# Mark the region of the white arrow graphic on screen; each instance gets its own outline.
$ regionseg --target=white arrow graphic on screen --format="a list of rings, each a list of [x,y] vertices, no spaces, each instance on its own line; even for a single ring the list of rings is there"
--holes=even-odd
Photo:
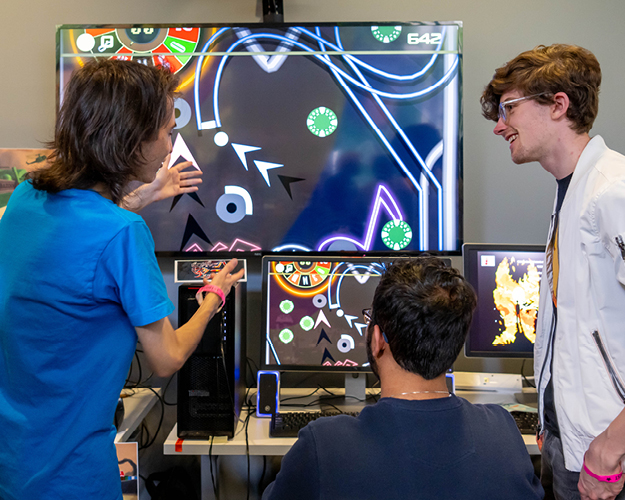
[[[268,186],[270,186],[270,183],[268,174],[268,170],[282,167],[285,165],[255,160],[254,162],[258,169],[261,174],[265,180]]]
[[[319,324],[323,322],[325,324],[330,328],[331,328],[331,326],[325,315],[321,309],[320,311],[314,326],[315,330],[317,328]]]
[[[365,329],[367,324],[355,322],[357,323],[354,323],[354,327],[356,327],[361,337],[362,335],[363,337],[363,329]]]
[[[249,146],[240,144],[232,143],[232,147],[233,147],[236,153],[246,170],[248,170],[248,167],[246,157],[246,153],[262,149],[259,147]]]
[[[262,53],[266,51],[262,44],[255,41],[249,40],[244,46],[249,52],[259,54],[252,56],[255,61],[265,72],[270,73],[277,71],[286,60],[287,56],[276,54],[269,56]],[[276,49],[271,51],[289,53],[293,44],[287,41],[282,41]],[[297,41],[299,37],[299,32],[290,27],[285,36],[292,40]],[[239,38],[243,38],[252,34],[251,30],[245,29],[234,29]]]
[[[197,170],[201,170],[198,165],[181,135],[178,134],[174,143],[172,150],[170,161],[168,168],[171,168],[181,156],[184,160],[190,161]]]
[[[353,328],[352,321],[353,323],[353,320],[358,318],[357,316],[347,315],[347,314],[344,316],[347,321],[348,321],[350,328]]]

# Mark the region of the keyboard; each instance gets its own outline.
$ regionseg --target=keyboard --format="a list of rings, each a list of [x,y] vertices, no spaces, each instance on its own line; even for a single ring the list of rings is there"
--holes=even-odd
[[[511,411],[511,415],[512,415],[519,430],[523,434],[528,434],[535,435],[539,424],[538,412]]]
[[[319,411],[308,411],[286,412],[273,414],[271,420],[269,434],[272,437],[297,437],[299,430],[304,427],[309,423],[319,418],[340,415],[358,416],[359,412],[341,412],[334,410],[321,410]]]

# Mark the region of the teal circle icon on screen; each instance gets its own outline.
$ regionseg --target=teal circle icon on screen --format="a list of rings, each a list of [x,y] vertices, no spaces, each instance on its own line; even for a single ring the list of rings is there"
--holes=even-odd
[[[338,117],[331,109],[322,106],[315,109],[309,113],[306,124],[310,132],[319,137],[326,137],[334,132],[338,125]]]
[[[398,220],[393,220],[386,223],[383,227],[381,233],[382,239],[385,245],[390,249],[395,251],[404,249],[412,241],[412,229],[409,224],[404,221]]]
[[[371,29],[373,36],[379,41],[383,43],[390,43],[396,40],[400,35],[402,30],[402,26],[372,26]]]

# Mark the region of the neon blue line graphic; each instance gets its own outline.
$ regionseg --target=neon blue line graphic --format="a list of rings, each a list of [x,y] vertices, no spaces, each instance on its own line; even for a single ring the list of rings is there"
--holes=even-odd
[[[460,63],[460,54],[451,53],[443,58],[448,62],[443,69],[443,75],[434,83],[423,89],[407,93],[388,91],[374,87],[374,81],[403,82],[415,83],[428,75],[437,61],[448,34],[448,28],[444,26],[434,53],[423,67],[415,72],[404,74],[391,73],[375,67],[351,54],[346,54],[340,35],[340,29],[337,25],[334,29],[334,41],[328,40],[322,36],[320,28],[290,27],[286,35],[271,33],[251,33],[247,31],[237,31],[237,37],[222,54],[214,77],[213,94],[213,120],[202,122],[199,93],[199,83],[204,54],[225,32],[234,28],[221,28],[206,42],[197,61],[194,88],[197,129],[217,129],[222,126],[220,114],[219,99],[222,76],[231,53],[242,46],[254,57],[260,57],[264,49],[260,43],[264,40],[275,41],[280,44],[279,51],[285,54],[278,57],[286,58],[291,50],[301,49],[331,72],[339,86],[350,99],[371,130],[379,139],[386,150],[417,192],[419,209],[419,249],[423,251],[429,249],[428,234],[428,183],[436,191],[437,221],[437,250],[445,249],[445,211],[448,206],[445,200],[447,196],[441,183],[409,138],[383,100],[404,101],[426,97],[447,85],[456,77]],[[358,89],[370,95],[406,148],[406,152],[420,168],[421,176],[420,182],[385,136],[375,119],[366,109],[361,97],[354,93],[353,89]],[[363,243],[349,236],[335,236],[324,241],[317,249],[339,239],[349,241],[359,248],[369,250],[371,241],[368,233]],[[284,244],[279,249],[304,250],[297,244],[288,245]],[[319,47],[311,47],[297,38],[307,38]],[[342,54],[328,54],[328,50],[340,52]],[[342,68],[334,61],[342,61]],[[390,214],[392,209],[384,203]],[[320,49],[324,54],[315,53]]]
[[[373,239],[373,235],[382,205],[386,208],[387,213],[395,220],[404,220],[404,217],[397,203],[393,198],[389,190],[384,185],[380,184],[378,186],[366,228],[367,228],[364,241],[362,243],[348,235],[336,235],[326,239],[318,245],[317,251],[322,251],[334,241],[347,241],[353,244],[362,250],[370,251]]]
[[[403,81],[408,81],[415,82],[426,74],[436,61],[438,54],[433,54],[428,63],[419,71],[415,73],[407,75],[399,75],[386,72],[370,65],[351,55],[341,55],[341,57],[373,73],[390,80]],[[339,45],[335,45],[322,38],[319,32],[319,27],[315,28],[316,34],[304,28],[294,28],[297,30],[318,41],[320,45],[326,45],[337,51],[344,51],[340,43],[338,35],[339,26],[335,27],[335,36]],[[442,39],[435,50],[439,51],[442,45]]]
[[[296,244],[287,244],[289,243],[274,248],[273,247],[272,252],[280,252],[289,250],[292,251],[301,251],[308,252],[312,251],[312,249],[302,245]]]
[[[363,269],[369,275],[381,276],[385,269],[384,265],[377,263],[372,263],[368,265],[358,264],[351,264],[351,269],[348,264],[349,263],[339,262],[335,267],[330,274],[329,279],[329,283],[327,291],[329,309],[332,310],[337,309],[341,307],[340,297],[342,281],[346,276],[350,276],[350,271]],[[334,303],[332,299],[332,286],[335,276],[340,273],[340,276],[336,282],[336,290],[334,294],[337,300]],[[345,271],[342,270],[343,266],[347,268]]]
[[[280,365],[281,363],[278,356],[272,341],[271,341],[269,333],[269,331],[266,336],[266,341],[271,350],[273,354],[277,364]]]
[[[378,105],[402,139],[420,165],[422,170],[434,185],[437,191],[438,219],[438,249],[443,251],[443,192],[442,187],[412,143],[408,138],[379,96],[374,94],[372,96]],[[425,233],[425,208],[423,200],[420,215],[420,249],[425,251],[425,240],[427,236]],[[364,84],[369,85],[368,81],[350,59],[344,56],[344,59],[358,76]],[[406,174],[416,188],[418,183],[412,174],[402,162],[398,160],[399,166]],[[340,51],[344,50],[340,37],[339,28],[335,26],[335,37]],[[357,100],[353,93],[349,92],[345,87],[339,76],[335,74],[335,76],[348,93],[353,100]],[[444,28],[442,37],[437,49],[439,51],[446,34],[446,28]],[[390,153],[396,158],[397,154],[389,143],[388,148]],[[375,130],[377,135],[382,139],[380,130],[376,126]],[[420,185],[417,189],[422,199],[422,191]],[[368,114],[365,118],[370,122],[373,121]],[[365,113],[364,108],[358,105],[358,109]],[[320,47],[324,49],[324,44],[319,42]],[[433,59],[432,57],[429,64],[433,64]],[[388,143],[384,141],[385,145]]]
[[[204,57],[203,53],[207,51],[214,42],[224,33],[231,28],[221,28],[210,38],[202,48],[202,55],[198,57],[198,60],[196,66],[194,82],[194,98],[196,114],[196,122],[198,130],[202,130],[202,125],[200,109],[199,90],[199,85],[201,73],[201,69]]]
[[[439,88],[448,82],[455,74],[460,58],[456,56],[454,63],[441,79],[431,86],[421,90],[404,94],[386,92],[364,84],[356,80],[330,61],[326,60],[327,56],[315,54],[310,55],[334,70],[344,78],[357,87],[370,93],[391,99],[398,100],[407,100],[425,96]],[[280,35],[265,33],[258,33],[249,35],[234,42],[225,52],[229,53],[233,51],[240,45],[255,39],[265,39],[291,43],[305,51],[313,53],[315,50],[302,43]],[[213,94],[214,114],[215,123],[217,128],[221,127],[218,99],[221,76],[229,56],[225,54],[221,60],[216,74]]]

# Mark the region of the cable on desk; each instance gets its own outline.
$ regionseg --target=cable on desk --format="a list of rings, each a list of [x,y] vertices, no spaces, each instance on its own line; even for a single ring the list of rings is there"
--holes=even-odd
[[[166,393],[173,379],[177,374],[178,373],[174,373],[169,379],[163,391],[162,400],[163,398],[163,403],[167,406],[177,406],[177,401],[173,403],[170,403],[166,402]]]
[[[145,387],[152,391],[157,397],[161,404],[161,414],[157,428],[151,441],[143,447],[139,447],[139,450],[145,449],[151,446],[155,441],[161,429],[164,417],[165,408],[163,399],[161,397],[154,389],[150,387]],[[147,431],[147,426],[146,429]]]
[[[304,395],[300,396],[291,396],[286,398],[280,399],[280,404],[287,401],[297,399],[301,399],[313,396],[315,394],[322,388],[318,387],[309,394]],[[296,405],[299,406],[304,406],[302,405]]]
[[[134,387],[140,386],[138,385],[141,384],[142,376],[142,368],[140,360],[138,355],[138,351],[136,349],[134,357],[137,361],[138,368],[139,372],[139,375],[138,380]],[[131,364],[131,370],[132,368],[132,362]]]
[[[211,435],[211,440],[209,448],[209,457],[210,471],[212,483],[214,494],[216,500],[219,498],[218,491],[218,487],[215,480],[215,476],[213,472],[213,463],[212,450],[214,438],[214,434],[212,437]]]
[[[252,413],[248,408],[248,413],[245,422],[245,435],[246,447],[247,469],[247,500],[249,500],[250,496],[250,465],[249,442],[249,438],[248,429],[250,417]]]
[[[246,382],[246,386],[249,387],[256,387],[257,383],[257,374],[259,370],[259,369],[255,362],[250,357],[246,357],[247,361],[246,362],[249,369],[249,373],[253,373],[254,371],[253,378],[253,379],[251,383],[247,383],[247,380]],[[250,365],[254,365],[253,367]]]
[[[333,397],[343,397],[352,399],[358,402],[366,402],[371,399],[377,402],[378,398],[374,395],[367,395],[364,400],[353,396],[343,396],[336,394],[328,389],[321,386],[319,386],[314,391],[308,394],[300,396],[293,396],[286,398],[280,400],[280,405],[287,407],[294,407],[307,408],[313,406],[329,406],[342,413],[344,412],[333,403],[323,400],[321,397],[304,404],[284,404],[286,401],[311,397],[321,390]]]
[[[267,461],[266,460],[267,456],[263,455],[263,467],[261,476],[258,484],[258,488],[259,496],[263,497],[262,496],[264,490],[263,486],[263,482],[266,470]]]

